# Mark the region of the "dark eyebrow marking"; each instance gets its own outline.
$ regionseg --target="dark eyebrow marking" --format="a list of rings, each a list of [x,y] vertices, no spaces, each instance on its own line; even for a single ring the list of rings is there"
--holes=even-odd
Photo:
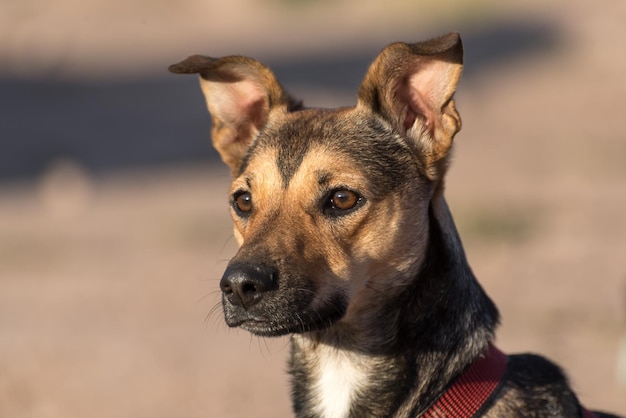
[[[254,179],[254,177],[252,173],[250,173],[246,175],[243,180],[244,180],[246,185],[249,191],[252,187],[252,182]]]
[[[332,179],[332,173],[327,171],[318,170],[316,173],[318,184],[321,186],[326,186]]]

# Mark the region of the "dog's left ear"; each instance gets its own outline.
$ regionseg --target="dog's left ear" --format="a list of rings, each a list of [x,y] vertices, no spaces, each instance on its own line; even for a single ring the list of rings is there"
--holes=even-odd
[[[461,119],[454,105],[453,96],[462,70],[463,60],[463,49],[459,34],[453,33],[441,37],[415,44],[395,43],[385,48],[371,65],[358,92],[358,103],[385,118],[408,142],[414,148],[427,177],[433,180],[440,179],[444,175],[447,159],[454,136],[461,129]]]
[[[200,82],[213,123],[212,130],[212,138],[213,144],[225,163],[231,168],[233,175],[236,175],[248,149],[260,130],[265,126],[272,111],[286,112],[300,107],[301,103],[292,99],[278,82],[271,70],[259,62],[250,58],[241,56],[232,56],[220,58],[214,58],[198,55],[193,55],[169,67],[170,72],[181,74],[199,73]]]

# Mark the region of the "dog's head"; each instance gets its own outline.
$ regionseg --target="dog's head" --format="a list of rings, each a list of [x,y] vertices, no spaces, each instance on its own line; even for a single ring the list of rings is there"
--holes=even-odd
[[[221,280],[226,321],[231,326],[239,326],[259,335],[278,335],[324,329],[340,322],[347,323],[383,295],[402,291],[402,285],[415,276],[424,260],[428,236],[428,206],[443,178],[454,135],[460,130],[461,122],[452,98],[462,69],[462,46],[458,34],[449,35],[417,44],[396,43],[385,48],[371,65],[359,90],[357,106],[332,110],[304,109],[284,91],[270,70],[255,60],[243,57],[212,58],[194,55],[169,68],[174,73],[198,73],[213,123],[212,134],[214,146],[232,171],[234,179],[230,191],[230,206],[240,250],[230,262]]]

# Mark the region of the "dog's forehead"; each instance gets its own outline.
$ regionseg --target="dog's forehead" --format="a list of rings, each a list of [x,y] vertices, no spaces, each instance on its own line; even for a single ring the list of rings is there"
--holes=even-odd
[[[383,121],[363,114],[353,109],[334,110],[312,109],[291,113],[270,121],[257,138],[241,168],[241,174],[249,169],[250,164],[255,158],[271,155],[278,170],[284,188],[286,188],[306,157],[316,154],[316,159],[320,161],[325,158],[329,159],[328,163],[342,161],[347,164],[361,167],[364,175],[373,183],[389,188],[394,188],[411,173],[415,163],[409,148],[399,135],[395,134]],[[343,169],[340,163],[334,169],[339,172]]]

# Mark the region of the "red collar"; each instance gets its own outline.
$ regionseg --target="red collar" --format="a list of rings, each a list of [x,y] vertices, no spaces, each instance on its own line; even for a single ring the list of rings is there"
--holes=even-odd
[[[496,392],[506,372],[509,358],[489,342],[488,350],[463,373],[454,383],[421,417],[426,418],[451,417],[473,417],[483,412],[488,405],[488,402]]]
[[[480,417],[490,405],[490,401],[497,395],[506,374],[509,358],[492,344],[489,343],[487,351],[465,371],[443,395],[426,411],[422,414],[420,418],[465,417]],[[581,405],[580,407],[582,418],[597,418],[596,414],[586,409]]]

